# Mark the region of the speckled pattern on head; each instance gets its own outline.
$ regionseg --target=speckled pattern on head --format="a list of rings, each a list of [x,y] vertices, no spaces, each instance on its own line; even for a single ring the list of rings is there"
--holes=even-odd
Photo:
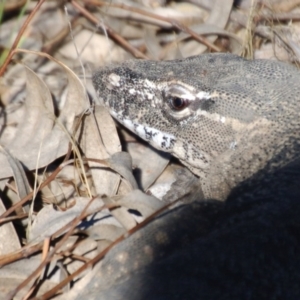
[[[234,188],[250,178],[264,177],[298,159],[300,146],[300,72],[294,67],[280,62],[265,60],[247,60],[231,54],[207,54],[180,60],[160,62],[131,60],[121,64],[104,68],[94,74],[93,83],[101,100],[108,106],[113,117],[125,126],[158,149],[171,153],[200,177],[200,180],[205,197],[224,200]],[[173,105],[183,105],[178,108]]]

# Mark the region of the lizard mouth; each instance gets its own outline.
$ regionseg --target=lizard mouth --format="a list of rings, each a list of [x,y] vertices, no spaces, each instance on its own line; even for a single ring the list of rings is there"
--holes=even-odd
[[[167,152],[171,152],[174,146],[176,141],[176,137],[169,133],[163,132],[149,126],[137,123],[117,113],[113,110],[110,110],[110,114],[120,123],[128,129],[133,132],[156,148]]]

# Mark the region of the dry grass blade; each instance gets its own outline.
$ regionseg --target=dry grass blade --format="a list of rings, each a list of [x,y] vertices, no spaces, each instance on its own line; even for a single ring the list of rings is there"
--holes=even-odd
[[[211,25],[215,26],[220,29],[224,29],[229,19],[233,4],[233,0],[228,0],[224,1],[215,1],[208,19],[206,20],[205,25]],[[185,45],[184,44],[180,47],[184,54],[188,50],[189,55],[184,55],[184,57],[191,55],[197,55],[203,53],[207,49],[207,45],[200,45],[196,48],[195,42],[191,42]],[[191,30],[192,30],[198,34],[201,34],[201,30],[202,26],[200,25],[191,26]],[[206,38],[212,45],[218,37],[217,35],[211,35]],[[192,47],[194,49],[192,53],[191,52]]]

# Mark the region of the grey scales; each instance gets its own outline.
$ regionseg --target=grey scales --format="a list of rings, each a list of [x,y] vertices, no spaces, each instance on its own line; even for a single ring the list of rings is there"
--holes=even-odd
[[[97,273],[97,284],[88,287],[89,293],[95,299],[300,299],[300,88],[300,71],[294,67],[281,62],[265,60],[247,60],[231,54],[205,54],[180,60],[162,62],[133,60],[103,68],[93,75],[93,83],[99,97],[109,109],[112,116],[119,122],[158,149],[172,154],[198,176],[204,198],[189,204],[180,206],[161,215],[109,251]]]

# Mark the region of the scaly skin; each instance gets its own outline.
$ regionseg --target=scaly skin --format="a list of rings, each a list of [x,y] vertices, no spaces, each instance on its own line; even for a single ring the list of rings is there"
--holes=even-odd
[[[96,91],[115,119],[157,148],[175,155],[198,176],[206,200],[181,206],[162,215],[116,246],[105,257],[101,266],[96,267],[94,278],[77,299],[128,299],[132,300],[173,299],[267,299],[300,299],[300,169],[299,165],[300,133],[300,72],[292,66],[272,61],[249,61],[230,54],[208,54],[202,56],[168,62],[132,61],[102,69],[93,75],[93,81]]]

